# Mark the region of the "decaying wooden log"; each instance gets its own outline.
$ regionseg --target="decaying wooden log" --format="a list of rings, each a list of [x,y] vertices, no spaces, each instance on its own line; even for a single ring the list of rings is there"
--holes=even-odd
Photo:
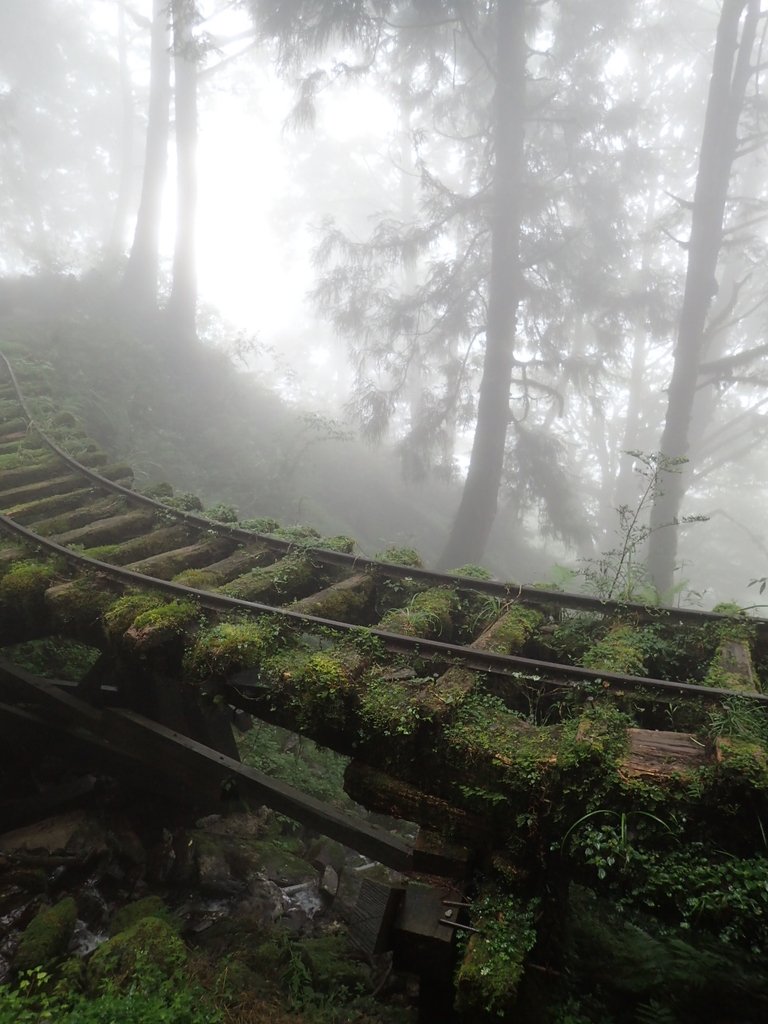
[[[635,776],[651,776],[656,777],[689,775],[707,763],[708,757],[705,745],[692,735],[673,732],[633,729],[628,729],[628,751],[620,767],[620,773],[626,777]]]

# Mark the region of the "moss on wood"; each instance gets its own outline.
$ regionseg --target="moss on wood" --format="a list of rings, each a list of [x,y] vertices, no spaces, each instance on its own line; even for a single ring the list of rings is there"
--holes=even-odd
[[[530,638],[534,636],[544,619],[543,615],[535,609],[517,604],[503,614],[482,633],[472,646],[485,651],[502,654],[512,654],[521,652]]]
[[[10,607],[19,605],[25,608],[30,607],[40,599],[57,575],[60,567],[52,560],[26,559],[9,563],[0,580],[0,603]]]
[[[268,618],[225,621],[202,630],[196,635],[192,644],[185,654],[184,671],[196,679],[215,677],[222,678],[246,668],[256,668],[266,656],[274,650],[277,635],[274,621]]]
[[[374,555],[374,559],[381,561],[403,566],[410,567],[419,568],[423,567],[423,563],[418,552],[414,548],[392,546]]]
[[[85,575],[75,581],[50,588],[45,592],[45,601],[52,615],[54,622],[62,626],[72,626],[79,630],[87,630],[99,626],[102,616],[114,601],[114,593]]]
[[[406,608],[391,610],[380,620],[379,629],[408,636],[418,636],[448,640],[452,630],[453,616],[458,607],[458,597],[454,590],[444,587],[435,587],[416,594]]]
[[[584,667],[630,675],[641,676],[646,675],[643,646],[640,631],[633,625],[621,622],[612,626],[607,634],[590,647],[581,658],[580,662]]]
[[[507,892],[499,890],[485,893],[475,901],[471,916],[472,926],[479,929],[479,934],[472,935],[456,974],[457,1008],[469,1020],[477,1021],[504,1018],[513,1011],[527,956],[536,942],[535,914],[536,903],[528,903]]]
[[[112,496],[78,507],[75,511],[64,512],[34,521],[34,531],[42,536],[61,534],[85,525],[96,520],[120,514],[126,510],[126,499],[121,496]]]
[[[63,512],[78,509],[92,497],[92,490],[88,488],[82,488],[78,490],[71,490],[64,493],[57,493],[48,497],[17,501],[5,510],[5,514],[12,518],[21,525],[28,525]]]
[[[85,554],[97,559],[111,562],[117,565],[129,565],[140,561],[160,552],[188,543],[193,534],[189,527],[181,524],[158,529],[119,544],[103,545],[85,550]]]
[[[120,597],[105,610],[103,620],[108,637],[114,640],[123,635],[132,624],[138,615],[155,607],[163,601],[155,594],[148,592],[131,592]]]
[[[166,550],[134,562],[129,563],[131,570],[161,579],[169,580],[183,570],[202,567],[227,555],[235,545],[234,541],[226,537],[214,536],[190,545],[172,550]]]
[[[368,620],[375,591],[375,582],[373,577],[365,575],[355,575],[296,602],[290,609],[300,613],[361,624]]]
[[[323,578],[311,559],[305,555],[298,553],[290,554],[269,566],[257,568],[225,585],[221,589],[222,593],[239,599],[266,603],[302,596],[322,585]]]

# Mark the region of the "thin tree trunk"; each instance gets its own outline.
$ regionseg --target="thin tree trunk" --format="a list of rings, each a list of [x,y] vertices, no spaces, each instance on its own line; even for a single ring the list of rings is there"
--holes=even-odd
[[[690,445],[690,424],[700,362],[704,353],[705,325],[712,298],[717,289],[715,273],[722,239],[724,213],[732,164],[736,155],[738,126],[747,82],[752,72],[750,62],[760,4],[759,0],[724,0],[718,30],[703,133],[694,199],[686,281],[666,417],[660,448],[669,459],[687,458]],[[688,480],[688,473],[680,466],[680,472],[666,472],[652,511],[647,569],[655,586],[662,595],[671,590],[677,549],[677,530],[668,527],[678,522]],[[740,40],[739,26],[746,7]]]
[[[189,0],[173,0],[176,153],[177,157],[177,213],[172,288],[166,312],[177,340],[188,341],[196,336],[197,280],[196,262],[197,158],[198,128],[197,95],[197,61],[192,30],[195,14],[195,5]]]
[[[167,167],[167,152],[169,129],[170,80],[170,35],[166,0],[153,0],[151,51],[150,91],[146,147],[141,195],[133,242],[123,281],[123,292],[134,308],[143,311],[156,310],[159,270],[159,237],[162,203]]]
[[[128,214],[133,188],[134,112],[133,92],[128,61],[128,47],[126,25],[126,14],[123,0],[117,0],[118,29],[117,38],[121,108],[120,176],[113,220],[105,247],[105,262],[111,271],[122,256],[128,218]]]
[[[646,362],[649,339],[649,330],[647,321],[635,328],[633,343],[627,411],[621,445],[619,470],[615,483],[613,506],[614,510],[624,506],[634,506],[637,498],[636,475],[633,467],[634,461],[628,454],[621,457],[622,453],[635,450],[642,447],[641,435],[644,409],[647,405]],[[652,190],[648,201],[643,234],[646,240],[643,246],[639,270],[642,282],[646,281],[651,261],[650,229],[654,222],[656,205],[656,191]]]
[[[492,209],[492,243],[486,347],[479,396],[477,421],[469,467],[460,505],[440,562],[447,568],[480,562],[496,515],[510,413],[509,406],[517,310],[520,299],[520,191],[523,169],[526,46],[524,27],[524,0],[499,0],[497,7],[497,73],[495,107],[495,158]]]

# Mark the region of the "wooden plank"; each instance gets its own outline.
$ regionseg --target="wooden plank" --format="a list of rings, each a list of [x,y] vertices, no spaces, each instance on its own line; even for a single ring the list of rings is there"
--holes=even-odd
[[[97,710],[51,684],[19,669],[0,658],[0,692],[4,698],[25,700],[40,707],[54,726],[77,730],[87,729],[114,755],[153,768],[157,774],[175,777],[192,803],[198,794],[210,804],[221,803],[229,797],[238,797],[253,804],[266,805],[367,856],[397,870],[410,870],[413,866],[413,851],[409,845],[381,828],[324,803],[208,747],[130,711]]]
[[[683,733],[637,729],[628,729],[628,751],[619,770],[626,776],[670,776],[687,774],[705,765],[708,760],[706,747],[692,735]]]
[[[422,944],[436,944],[438,948],[452,945],[455,936],[453,928],[442,923],[447,909],[442,901],[450,898],[457,900],[457,891],[449,888],[438,888],[428,885],[410,883],[395,923],[395,927],[397,931]]]
[[[414,822],[433,830],[459,838],[462,842],[473,841],[473,846],[487,838],[489,830],[483,819],[464,810],[456,808],[444,799],[423,791],[416,786],[394,777],[358,760],[352,760],[346,768],[344,780],[344,788],[354,801],[370,810]]]
[[[350,914],[348,922],[350,936],[355,944],[365,953],[370,956],[382,953],[391,949],[393,944],[392,932],[396,916],[401,905],[405,891],[403,886],[392,886],[365,878],[362,884],[355,905]]]
[[[98,728],[100,723],[100,712],[84,702],[61,690],[53,683],[27,672],[3,658],[0,658],[0,694],[4,701],[17,700],[40,707],[55,721],[73,725]]]
[[[163,770],[177,773],[189,783],[191,797],[195,786],[206,787],[209,793],[218,791],[221,800],[229,794],[254,804],[266,805],[367,856],[397,870],[405,871],[413,868],[413,851],[411,846],[383,829],[324,803],[235,760],[132,712],[108,710],[103,713],[102,735],[136,757],[164,766]]]

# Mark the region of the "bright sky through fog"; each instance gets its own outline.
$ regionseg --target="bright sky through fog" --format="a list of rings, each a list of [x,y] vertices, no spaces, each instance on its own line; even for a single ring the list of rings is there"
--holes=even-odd
[[[305,330],[317,317],[305,298],[312,284],[311,249],[315,241],[313,230],[329,212],[323,194],[302,194],[292,175],[292,156],[297,144],[312,149],[314,130],[302,129],[297,137],[289,138],[283,125],[295,98],[295,84],[279,80],[268,56],[257,51],[257,59],[248,53],[202,83],[200,94],[199,126],[198,269],[201,302],[216,307],[235,327],[259,334],[260,340],[270,345],[276,335]],[[385,149],[387,135],[395,126],[396,114],[390,105],[372,89],[358,84],[353,88],[338,87],[320,95],[317,131],[343,143],[366,137],[375,146]],[[168,268],[172,254],[175,229],[175,160],[171,142],[161,240]],[[218,40],[240,36],[253,26],[243,9],[229,9],[206,22],[203,27]],[[111,2],[98,8],[99,18],[107,30],[114,33],[117,20]],[[249,40],[241,38],[208,59],[208,66],[246,47]],[[146,65],[132,69],[134,80],[142,85],[142,99],[148,82]],[[144,15],[149,16],[152,4],[146,0]]]

